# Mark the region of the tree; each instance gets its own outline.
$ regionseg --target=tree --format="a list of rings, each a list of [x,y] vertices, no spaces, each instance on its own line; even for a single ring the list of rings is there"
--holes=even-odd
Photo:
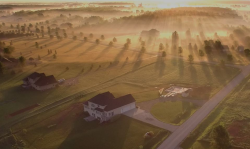
[[[73,36],[73,40],[77,40],[77,36]]]
[[[188,58],[188,60],[191,64],[194,60],[193,55],[189,55]]]
[[[66,71],[70,70],[69,69],[69,67],[66,67]]]
[[[39,48],[39,46],[38,42],[35,42],[36,49],[37,48]]]
[[[104,35],[101,35],[101,39],[104,40],[105,39]]]
[[[54,54],[53,57],[55,60],[57,58],[56,54]]]
[[[88,39],[87,37],[84,37],[84,38],[85,43]]]
[[[127,38],[127,40],[126,40],[128,44],[131,44],[131,39]]]
[[[3,49],[3,53],[8,56],[11,55],[14,50],[14,47],[10,46],[7,47]]]
[[[38,60],[41,60],[41,58],[39,54],[38,56]]]
[[[0,74],[3,74],[4,67],[2,63],[0,61]]]
[[[147,49],[143,46],[141,49],[141,51],[143,54],[146,50]]]
[[[20,61],[21,66],[24,66],[26,59],[22,56],[20,57],[19,58],[19,63]]]
[[[96,44],[99,44],[100,42],[100,40],[98,39],[96,39]]]
[[[199,54],[202,58],[205,54],[203,50],[199,50]]]
[[[183,51],[182,47],[180,47],[178,48],[178,52],[180,55],[184,52]]]
[[[166,51],[163,51],[162,53],[162,57],[166,57],[167,53],[166,55]]]
[[[244,52],[246,56],[250,56],[250,49],[245,49]]]
[[[67,33],[64,33],[64,38],[67,38]]]
[[[125,49],[128,49],[129,48],[129,44],[127,43],[125,43],[124,46]]]
[[[110,40],[109,46],[113,46],[113,42],[111,41]]]
[[[213,128],[211,135],[212,139],[213,139],[212,144],[216,149],[229,149],[231,145],[230,142],[229,134],[228,133],[226,129],[223,125],[222,126],[221,124]]]
[[[113,41],[113,42],[117,42],[117,40],[114,36]]]
[[[141,41],[141,46],[145,46],[146,45],[145,41]]]
[[[228,54],[227,57],[228,61],[233,61],[233,56],[230,54]]]
[[[210,45],[206,45],[205,48],[206,53],[209,54],[212,52],[212,47]]]
[[[163,44],[161,43],[160,42],[159,49],[159,50],[163,50],[164,48]]]

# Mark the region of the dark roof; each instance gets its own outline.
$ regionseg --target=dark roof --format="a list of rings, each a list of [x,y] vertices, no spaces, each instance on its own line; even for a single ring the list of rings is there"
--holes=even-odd
[[[24,79],[29,78],[34,79],[40,77],[45,77],[45,74],[43,73],[39,73],[35,72],[31,74],[27,77]]]
[[[113,101],[111,100],[115,98],[112,93],[108,92],[104,92],[106,93],[99,94],[89,100],[89,101],[94,103],[100,105],[104,106],[109,104],[109,103]]]
[[[96,108],[95,110],[101,112],[105,111],[104,110],[100,108]]]
[[[48,76],[43,76],[38,79],[35,83],[35,85],[40,86],[50,85],[51,84],[58,83],[54,76],[52,75]]]
[[[130,94],[127,95],[123,96],[122,96],[118,98],[111,100],[113,101],[109,103],[104,109],[105,111],[109,111],[123,106],[131,103],[135,102],[135,101],[134,97]]]

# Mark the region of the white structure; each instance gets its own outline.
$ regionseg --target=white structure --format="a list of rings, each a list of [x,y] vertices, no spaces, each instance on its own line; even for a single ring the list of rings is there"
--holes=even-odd
[[[41,91],[49,89],[54,88],[56,87],[58,83],[54,76],[53,75],[47,76],[46,77],[44,73],[39,73],[35,72],[33,73],[27,77],[23,79],[23,85],[21,85],[25,88],[29,88],[31,87],[36,89],[37,90]]]
[[[135,100],[131,94],[126,95],[118,98],[116,98],[109,92],[104,92],[106,93],[99,94],[85,102],[84,105],[84,111],[89,113],[90,116],[94,117],[99,120],[101,121],[99,122],[107,121],[116,115],[121,114],[128,111],[136,108],[135,101]]]
[[[163,97],[167,96],[166,97],[174,96],[178,94],[181,94],[182,97],[188,97],[190,92],[191,90],[192,92],[192,88],[187,88],[175,86],[173,86],[165,90],[165,91],[169,93]]]

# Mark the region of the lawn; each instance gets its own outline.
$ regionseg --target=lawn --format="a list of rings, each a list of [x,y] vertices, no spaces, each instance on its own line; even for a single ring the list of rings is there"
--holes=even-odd
[[[22,140],[26,143],[26,147],[31,148],[58,148],[62,149],[71,148],[88,148],[101,149],[105,148],[112,149],[137,149],[141,144],[147,149],[153,149],[170,134],[169,132],[153,126],[132,119],[125,116],[122,116],[117,120],[111,123],[101,124],[97,121],[91,122],[85,122],[83,118],[84,117],[83,112],[82,105],[76,104],[72,104],[70,105],[64,106],[46,112],[39,115],[39,118],[35,117],[29,119],[22,122],[18,124],[12,128],[13,131],[25,129],[27,130],[27,134],[23,134],[22,131],[16,134],[17,138]],[[144,139],[143,136],[147,131],[153,131],[155,134],[155,138],[149,139]],[[56,124],[56,126],[49,128],[47,127]]]
[[[250,142],[249,138],[250,130],[250,117],[249,113],[250,113],[249,107],[250,105],[249,101],[250,87],[250,76],[248,76],[229,96],[214,109],[212,113],[197,127],[181,145],[183,149],[213,149],[209,142],[210,138],[210,133],[213,127],[221,123],[225,125],[229,133],[231,140],[233,146],[239,148],[250,148]]]
[[[108,91],[113,92],[118,96],[131,93],[139,103],[145,101],[158,98],[157,90],[150,90],[160,86],[172,84],[183,84],[199,86],[210,85],[212,89],[209,94],[211,98],[221,87],[238,73],[239,69],[228,67],[222,67],[214,65],[198,64],[190,64],[180,59],[170,57],[165,59],[148,54],[143,54],[135,51],[114,47],[108,47],[102,44],[96,45],[95,43],[79,41],[74,41],[71,39],[66,39],[59,41],[56,39],[51,40],[44,38],[36,39],[29,37],[25,37],[20,39],[13,41],[16,49],[12,55],[16,57],[20,56],[20,51],[27,59],[30,57],[36,58],[39,54],[43,59],[37,64],[37,68],[32,65],[28,65],[20,72],[14,75],[9,75],[9,72],[0,78],[0,125],[7,123],[10,120],[16,119],[17,117],[6,119],[7,115],[18,110],[37,103],[43,106],[61,99],[76,93],[84,91],[83,94],[86,94],[85,90],[90,88],[94,91]],[[42,92],[26,90],[21,89],[22,79],[35,71],[49,75],[54,75],[56,79],[76,80],[77,84],[65,86]],[[47,54],[47,49],[57,50],[57,59],[53,59],[53,56]],[[37,40],[41,46],[47,44],[46,48],[40,49],[34,47]],[[109,88],[108,83],[112,86],[118,84],[133,84],[135,85],[113,87]],[[70,68],[66,72],[66,67]]]
[[[168,123],[175,125],[180,125],[188,119],[198,108],[198,106],[197,106],[192,103],[188,102],[177,101],[171,102],[172,101],[167,101],[163,103],[157,103],[152,107],[151,112],[152,115],[159,120],[163,122]]]

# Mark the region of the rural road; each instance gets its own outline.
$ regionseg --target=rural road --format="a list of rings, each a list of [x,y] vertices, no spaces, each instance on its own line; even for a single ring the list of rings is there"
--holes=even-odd
[[[202,122],[217,105],[236,87],[242,82],[244,78],[248,76],[250,73],[250,65],[243,67],[241,72],[232,80],[221,90],[207,102],[198,110],[184,123],[180,126],[157,148],[160,149],[177,149],[178,147],[185,138]]]

